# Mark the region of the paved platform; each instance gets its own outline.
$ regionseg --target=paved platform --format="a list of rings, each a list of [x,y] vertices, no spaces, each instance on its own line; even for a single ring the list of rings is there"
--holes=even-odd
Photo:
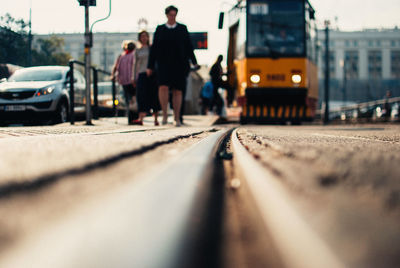
[[[184,122],[183,127],[198,127],[211,126],[216,123],[219,117],[215,115],[184,115]],[[97,120],[92,120],[93,125],[117,125],[126,126],[128,125],[128,121],[126,117],[111,117],[107,118],[101,118]],[[150,116],[145,117],[143,127],[154,127],[154,118]],[[173,118],[171,114],[168,119],[168,124],[162,126],[161,123],[162,118],[163,117],[159,116],[158,120],[160,124],[160,127],[174,127],[173,122]],[[86,122],[76,122],[76,124],[86,124]],[[140,125],[136,127],[141,127]]]

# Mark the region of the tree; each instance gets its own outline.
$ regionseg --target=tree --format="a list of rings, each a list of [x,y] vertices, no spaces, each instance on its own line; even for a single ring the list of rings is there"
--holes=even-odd
[[[64,43],[64,39],[53,35],[48,39],[39,39],[36,41],[38,45],[39,49],[33,51],[32,55],[33,65],[67,65],[71,58],[70,54],[63,51]]]
[[[8,13],[0,17],[0,63],[12,63],[12,64],[25,66],[27,64],[28,42],[28,35],[26,29],[28,25],[21,19],[15,19]]]
[[[15,19],[8,13],[5,15],[0,17],[0,63],[9,63],[22,66],[28,66],[28,53],[29,49],[27,29],[28,25],[23,19]],[[71,56],[67,53],[63,51],[64,44],[64,40],[55,36],[52,36],[48,39],[37,39],[38,49],[32,49],[32,64],[37,66],[42,65],[67,65]]]

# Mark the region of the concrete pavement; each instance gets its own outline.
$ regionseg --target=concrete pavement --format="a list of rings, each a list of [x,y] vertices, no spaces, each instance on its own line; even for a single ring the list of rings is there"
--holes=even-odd
[[[0,146],[2,153],[0,157],[0,185],[7,183],[19,183],[33,180],[38,177],[76,168],[81,168],[91,163],[95,163],[128,152],[134,151],[157,142],[162,142],[179,137],[210,130],[217,117],[213,116],[185,116],[185,125],[181,127],[174,127],[171,123],[164,126],[154,126],[152,118],[146,118],[143,126],[133,126],[127,124],[127,119],[122,117],[112,118],[102,118],[98,120],[93,120],[93,126],[89,126],[82,122],[77,122],[74,126],[68,123],[52,126],[14,127],[0,128]]]

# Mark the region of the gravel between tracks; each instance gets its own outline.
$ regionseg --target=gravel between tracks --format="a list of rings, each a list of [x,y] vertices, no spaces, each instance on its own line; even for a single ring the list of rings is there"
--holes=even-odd
[[[400,127],[396,125],[374,125],[372,126],[345,126],[323,127],[318,126],[298,127],[273,126],[267,127],[246,126],[239,129],[238,134],[250,152],[286,186],[295,201],[296,205],[310,224],[329,242],[339,256],[351,267],[398,267],[400,263],[400,229],[398,228],[400,220]]]

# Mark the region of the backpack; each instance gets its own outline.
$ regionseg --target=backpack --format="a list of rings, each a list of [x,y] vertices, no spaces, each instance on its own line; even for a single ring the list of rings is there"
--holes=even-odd
[[[211,81],[207,81],[202,88],[201,93],[201,97],[211,99],[213,98],[213,85]]]

